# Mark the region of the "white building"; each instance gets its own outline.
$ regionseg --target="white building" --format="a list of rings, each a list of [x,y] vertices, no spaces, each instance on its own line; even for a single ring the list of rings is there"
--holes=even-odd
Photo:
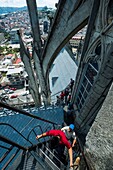
[[[2,64],[0,65],[11,65],[12,64],[12,60],[10,59],[6,59],[0,63]]]
[[[19,38],[17,32],[19,29],[20,28],[14,28],[16,29],[12,29],[10,33],[11,43],[14,44],[19,44]]]

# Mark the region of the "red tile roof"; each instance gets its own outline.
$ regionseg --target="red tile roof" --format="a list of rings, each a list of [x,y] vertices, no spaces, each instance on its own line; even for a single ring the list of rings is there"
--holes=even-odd
[[[16,60],[16,64],[19,64],[21,62],[21,58],[19,58]]]

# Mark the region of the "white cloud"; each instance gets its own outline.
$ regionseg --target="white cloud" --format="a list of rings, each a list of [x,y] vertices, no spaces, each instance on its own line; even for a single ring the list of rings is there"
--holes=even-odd
[[[59,0],[37,0],[37,6],[41,6],[39,7],[46,6],[55,8],[55,3],[59,2],[57,1]]]
[[[26,0],[0,0],[0,6],[3,7],[19,7],[26,6]],[[46,6],[50,7],[55,8],[55,3],[59,2],[57,1],[59,0],[36,0],[37,2],[37,6],[41,7]]]
[[[26,6],[26,0],[0,0],[0,6],[3,7],[17,7]]]

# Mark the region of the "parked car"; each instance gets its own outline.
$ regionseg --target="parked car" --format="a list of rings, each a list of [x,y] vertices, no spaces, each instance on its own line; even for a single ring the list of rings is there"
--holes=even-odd
[[[16,98],[19,96],[17,95],[11,95],[10,97],[11,99]]]
[[[6,94],[6,93],[3,89],[1,96],[2,94],[2,96]]]
[[[9,90],[7,93],[7,94],[11,94],[15,92],[13,90]]]
[[[17,88],[11,87],[10,86],[10,90],[14,90],[13,91],[17,90]]]
[[[8,100],[9,97],[8,96],[4,96],[4,99]]]
[[[4,90],[9,89],[14,91],[18,89],[17,88],[8,86],[7,85],[4,89]]]
[[[9,90],[10,89],[6,88],[3,90],[7,93]]]
[[[23,93],[22,96],[26,96],[30,93],[27,91]]]

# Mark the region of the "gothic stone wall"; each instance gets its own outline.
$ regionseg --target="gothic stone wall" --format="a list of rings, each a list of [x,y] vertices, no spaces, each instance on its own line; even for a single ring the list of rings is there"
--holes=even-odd
[[[86,142],[85,153],[87,159],[91,167],[91,169],[98,170],[113,170],[113,83],[106,98],[103,105],[98,114],[88,134],[86,138]]]

